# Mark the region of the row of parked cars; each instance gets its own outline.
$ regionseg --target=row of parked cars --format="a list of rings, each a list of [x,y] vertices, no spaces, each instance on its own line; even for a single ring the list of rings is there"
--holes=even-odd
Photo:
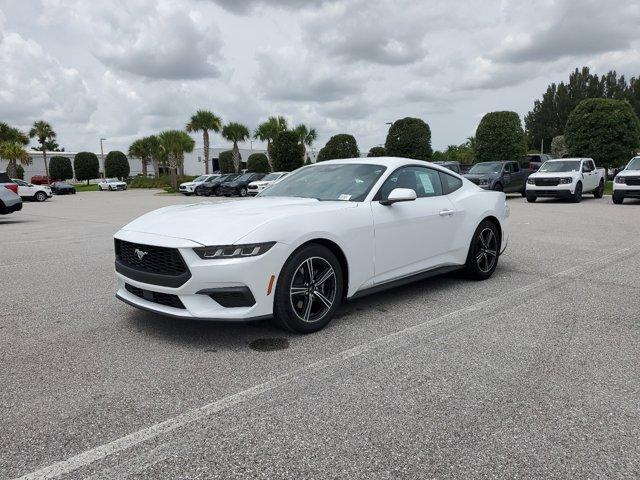
[[[29,200],[37,202],[43,202],[50,198],[54,195],[75,194],[76,191],[74,186],[65,182],[53,182],[52,184],[28,182],[20,179],[15,179],[9,178],[5,172],[0,172],[0,214],[8,214],[22,209],[22,204],[23,200]]]
[[[254,196],[261,192],[272,184],[277,182],[286,176],[288,172],[257,173],[249,172],[234,174],[217,174],[203,175],[190,182],[180,183],[179,192],[186,196],[194,195],[205,196],[229,196],[236,195],[242,197],[249,195]]]

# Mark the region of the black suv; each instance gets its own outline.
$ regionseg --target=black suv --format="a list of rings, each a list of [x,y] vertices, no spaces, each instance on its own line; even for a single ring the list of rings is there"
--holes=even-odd
[[[196,195],[203,196],[219,195],[218,190],[221,184],[226,181],[235,179],[241,175],[237,174],[226,174],[216,178],[207,181],[197,186],[194,191]]]
[[[247,188],[249,183],[262,179],[267,174],[261,173],[254,173],[248,172],[231,180],[227,180],[220,184],[218,191],[218,195],[223,195],[227,196],[236,195],[243,197],[247,196]]]

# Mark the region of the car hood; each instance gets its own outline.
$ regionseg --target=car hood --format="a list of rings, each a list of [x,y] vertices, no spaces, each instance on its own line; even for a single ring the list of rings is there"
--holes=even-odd
[[[530,178],[551,178],[568,177],[581,173],[579,172],[572,171],[566,172],[540,172],[538,171],[530,175]]]
[[[271,181],[254,181],[249,183],[249,186],[266,186],[273,182]]]
[[[475,179],[483,179],[494,178],[500,175],[498,174],[493,173],[481,174],[472,174],[466,173],[468,174],[463,174],[464,177],[470,180]]]
[[[622,170],[616,175],[622,177],[635,176],[639,176],[640,174],[640,170]]]
[[[180,187],[195,186],[200,184],[203,182],[184,182],[179,185]]]
[[[290,197],[260,197],[253,199],[220,203],[205,202],[187,205],[175,205],[159,209],[142,216],[123,227],[123,231],[138,232],[189,240],[204,245],[222,245],[235,243],[251,232],[273,221],[298,215],[310,218],[312,213],[340,210],[357,207],[357,202],[335,201],[320,201],[313,199]]]

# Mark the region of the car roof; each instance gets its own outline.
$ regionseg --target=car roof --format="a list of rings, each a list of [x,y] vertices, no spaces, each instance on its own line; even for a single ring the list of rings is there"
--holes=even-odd
[[[353,158],[329,160],[320,162],[317,162],[310,166],[321,165],[338,164],[342,163],[361,164],[368,164],[385,166],[395,168],[406,165],[424,164],[426,166],[442,167],[439,165],[426,161],[407,158],[395,157],[359,157],[357,158]]]
[[[567,161],[575,161],[588,160],[592,160],[591,158],[583,157],[567,157],[569,158],[551,159],[547,160],[548,162]]]

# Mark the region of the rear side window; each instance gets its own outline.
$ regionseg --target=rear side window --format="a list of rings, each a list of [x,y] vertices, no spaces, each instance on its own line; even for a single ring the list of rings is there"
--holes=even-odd
[[[514,163],[510,164],[512,165],[512,171],[515,173],[519,172],[520,170],[519,164],[514,162]]]
[[[458,178],[443,172],[439,172],[440,177],[442,185],[443,194],[447,195],[461,188],[462,184],[462,180]]]

